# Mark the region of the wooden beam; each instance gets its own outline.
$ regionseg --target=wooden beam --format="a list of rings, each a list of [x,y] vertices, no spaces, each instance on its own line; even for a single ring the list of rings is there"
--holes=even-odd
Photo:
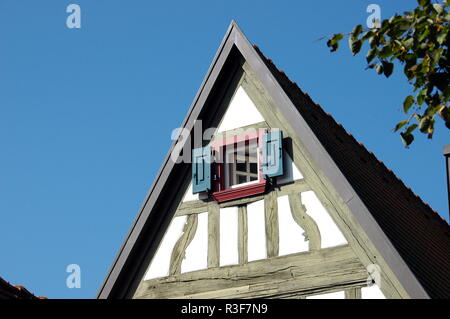
[[[135,294],[135,298],[251,298],[280,297],[292,295],[305,295],[323,293],[333,289],[339,289],[343,290],[355,287],[363,287],[366,283],[367,273],[365,268],[348,245],[330,248],[256,261],[245,264],[203,270],[143,281]]]
[[[306,212],[306,208],[303,204],[301,200],[300,194],[289,194],[289,202],[292,216],[296,222],[304,231],[304,236],[306,241],[309,241],[309,250],[319,250],[321,247],[321,238],[319,229],[316,223]]]
[[[279,253],[279,236],[278,213],[278,206],[276,194],[275,192],[271,192],[265,196],[264,203],[265,219],[266,241],[267,255],[269,258],[273,257],[277,257]]]
[[[264,195],[262,194],[263,195],[258,195],[249,197],[245,197],[240,199],[233,200],[225,202],[223,202],[219,204],[220,208],[234,207],[236,206],[247,205],[254,202],[259,201],[264,199]]]
[[[180,203],[175,216],[183,216],[185,215],[202,213],[208,211],[208,205],[215,202],[212,201],[194,200]],[[299,193],[311,190],[310,186],[308,185],[306,181],[302,179],[303,180],[297,180],[289,184],[278,186],[273,190],[277,195],[278,197],[295,193]],[[265,195],[261,195],[253,196],[229,201],[218,204],[220,208],[224,208],[243,205],[252,203],[264,199]]]
[[[291,183],[280,186],[277,186],[274,191],[276,191],[278,197],[285,195],[296,194],[298,194],[302,192],[310,191],[311,189],[310,185],[304,180],[306,179],[301,179],[295,181]]]
[[[248,228],[247,221],[248,223],[247,214],[247,206],[245,205],[243,206],[239,206],[238,209],[238,244],[239,260],[239,264],[246,264],[248,261]]]
[[[179,239],[176,243],[172,252],[171,257],[169,272],[170,276],[182,273],[181,272],[181,265],[184,258],[186,249],[194,237],[195,233],[196,233],[197,227],[198,222],[197,215],[189,215],[183,229],[183,233]]]
[[[208,268],[219,267],[220,249],[220,217],[219,206],[215,203],[210,203],[208,206]]]
[[[175,214],[175,216],[182,216],[186,215],[195,214],[206,212],[208,211],[208,203],[207,201],[197,200],[192,200],[194,201],[181,202]]]
[[[361,299],[361,288],[353,288],[345,290],[345,299]]]

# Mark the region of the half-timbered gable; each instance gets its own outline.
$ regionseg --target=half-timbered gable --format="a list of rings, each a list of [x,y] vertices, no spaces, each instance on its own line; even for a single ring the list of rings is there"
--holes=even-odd
[[[450,249],[447,224],[409,190],[370,153],[352,137],[268,60],[257,47],[251,45],[233,21],[182,126],[192,134],[201,120],[202,142],[191,137],[179,143],[189,147],[192,157],[190,162],[178,161],[187,151],[179,152],[175,143],[150,192],[99,293],[100,298],[414,298],[445,297],[450,295],[450,285],[448,276]]]

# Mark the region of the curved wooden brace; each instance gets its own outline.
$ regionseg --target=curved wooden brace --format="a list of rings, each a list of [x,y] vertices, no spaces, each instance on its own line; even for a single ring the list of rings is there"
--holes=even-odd
[[[198,223],[197,214],[189,215],[183,229],[183,233],[176,243],[172,252],[171,257],[169,273],[169,276],[175,275],[181,273],[181,265],[184,258],[186,249],[193,239],[196,232]]]
[[[292,216],[299,226],[303,228],[305,232],[303,234],[305,241],[309,241],[309,251],[319,250],[321,247],[321,238],[319,229],[316,223],[306,212],[306,208],[303,204],[301,200],[300,194],[289,194],[289,202]]]

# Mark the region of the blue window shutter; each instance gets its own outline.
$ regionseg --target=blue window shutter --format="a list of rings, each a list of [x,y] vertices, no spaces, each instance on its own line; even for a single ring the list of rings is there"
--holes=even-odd
[[[208,146],[203,148],[197,148],[192,150],[192,179],[193,193],[205,192],[211,189],[211,148],[212,147]]]
[[[268,132],[263,135],[262,152],[262,172],[265,178],[279,176],[283,175],[283,164],[282,137],[282,131],[276,131]]]

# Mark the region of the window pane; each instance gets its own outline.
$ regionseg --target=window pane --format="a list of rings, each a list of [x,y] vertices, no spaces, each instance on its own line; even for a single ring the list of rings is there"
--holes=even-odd
[[[238,184],[245,183],[247,182],[247,177],[242,175],[239,175],[238,178]]]
[[[246,165],[247,167],[246,163],[236,163],[236,170],[241,172],[245,172],[247,171],[246,169]]]
[[[225,187],[227,188],[241,184],[254,181],[258,181],[258,146],[257,139],[253,139],[247,142],[232,145],[228,145],[222,149],[226,152],[223,156],[225,159]]]
[[[258,166],[257,163],[250,163],[250,173],[257,174],[258,170]]]

